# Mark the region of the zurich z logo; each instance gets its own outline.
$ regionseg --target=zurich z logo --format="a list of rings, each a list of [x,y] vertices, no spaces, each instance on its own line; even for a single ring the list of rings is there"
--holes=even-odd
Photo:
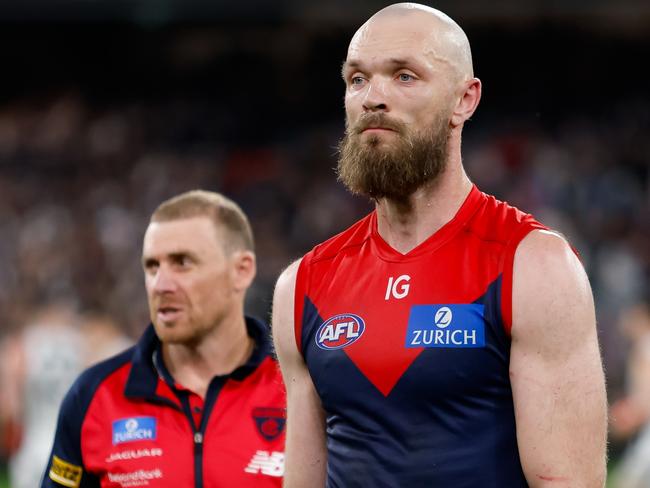
[[[366,328],[363,320],[360,316],[353,314],[341,314],[330,318],[321,325],[316,333],[315,340],[318,347],[325,350],[334,350],[343,348],[357,341],[361,336]]]
[[[442,307],[435,312],[434,322],[438,328],[446,328],[451,322],[453,315],[449,307]]]

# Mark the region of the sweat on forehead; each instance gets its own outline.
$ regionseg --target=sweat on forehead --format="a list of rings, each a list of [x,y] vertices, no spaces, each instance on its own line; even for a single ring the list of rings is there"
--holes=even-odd
[[[465,33],[456,22],[444,13],[431,7],[415,3],[397,3],[384,8],[373,15],[358,29],[351,41],[347,58],[366,42],[373,42],[375,38],[383,33],[389,32],[395,35],[401,31],[405,33],[421,32],[425,50],[453,67],[461,79],[468,79],[473,77],[472,57],[469,42]]]

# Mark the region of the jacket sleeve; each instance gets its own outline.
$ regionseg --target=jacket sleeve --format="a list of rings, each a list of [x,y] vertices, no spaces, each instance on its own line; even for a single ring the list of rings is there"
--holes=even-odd
[[[100,484],[97,476],[87,472],[83,462],[83,454],[81,442],[81,431],[89,401],[83,393],[85,389],[82,375],[73,385],[64,398],[59,414],[52,451],[45,471],[42,478],[41,488],[58,488],[62,487],[75,488],[99,488]]]

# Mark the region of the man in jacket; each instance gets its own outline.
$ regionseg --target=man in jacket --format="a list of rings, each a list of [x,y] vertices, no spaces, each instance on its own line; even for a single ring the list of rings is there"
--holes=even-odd
[[[249,221],[236,204],[219,194],[194,190],[164,202],[154,211],[144,237],[142,260],[151,321],[138,343],[132,348],[84,372],[69,391],[62,405],[51,458],[41,487],[145,486],[150,487],[280,487],[282,482],[285,411],[284,388],[270,347],[267,326],[244,315],[244,296],[257,271]]]

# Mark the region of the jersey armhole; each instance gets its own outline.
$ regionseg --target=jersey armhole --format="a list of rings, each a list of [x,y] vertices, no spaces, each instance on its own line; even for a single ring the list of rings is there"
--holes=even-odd
[[[500,303],[502,321],[504,330],[507,336],[511,338],[512,320],[512,307],[514,259],[517,248],[520,242],[531,232],[535,230],[549,230],[544,226],[534,221],[529,223],[525,223],[515,230],[511,238],[506,245],[502,259],[501,271],[502,275],[501,294],[501,305]]]
[[[299,265],[296,275],[294,297],[294,333],[296,345],[298,350],[301,355],[303,354],[302,347],[302,327],[305,299],[307,290],[308,274],[308,270],[307,265],[308,257],[304,256]]]

